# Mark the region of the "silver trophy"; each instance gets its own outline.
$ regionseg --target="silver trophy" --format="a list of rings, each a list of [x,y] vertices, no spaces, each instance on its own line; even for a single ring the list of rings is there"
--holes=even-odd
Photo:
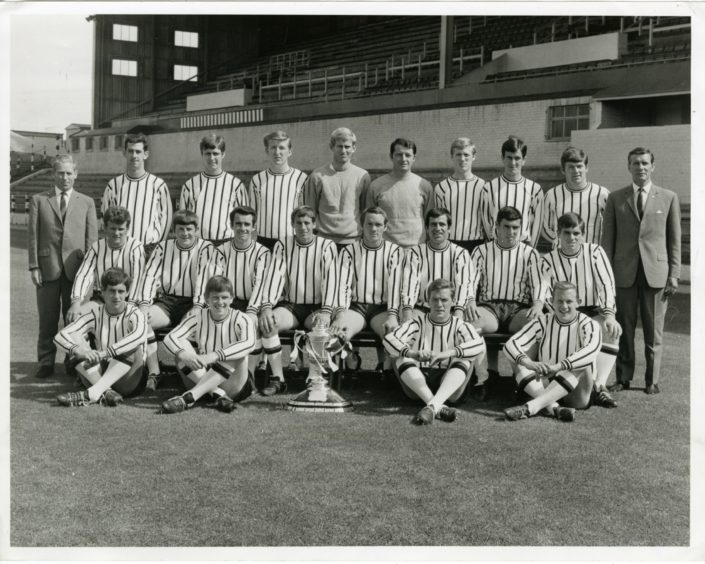
[[[326,375],[332,374],[337,368],[332,357],[340,353],[344,356],[349,344],[340,338],[330,335],[327,324],[319,317],[315,316],[312,330],[308,333],[298,332],[294,339],[292,359],[296,356],[297,350],[302,352],[307,361],[309,368],[309,372],[306,382],[307,389],[288,402],[288,409],[295,411],[342,412],[352,411],[353,407],[352,403],[330,388]]]

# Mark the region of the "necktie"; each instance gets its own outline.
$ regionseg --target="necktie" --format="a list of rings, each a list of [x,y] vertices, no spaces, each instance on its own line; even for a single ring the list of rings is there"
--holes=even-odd
[[[637,194],[637,210],[640,221],[641,220],[643,216],[644,206],[644,196],[645,194],[643,188],[639,188]]]
[[[65,218],[66,211],[67,205],[67,196],[65,192],[61,192],[60,205],[60,211],[62,219],[62,222]]]

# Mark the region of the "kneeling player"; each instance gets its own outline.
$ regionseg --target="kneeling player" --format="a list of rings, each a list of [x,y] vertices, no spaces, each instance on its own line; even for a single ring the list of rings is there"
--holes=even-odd
[[[474,360],[485,352],[485,342],[470,324],[452,315],[451,311],[454,301],[454,289],[451,283],[443,279],[436,279],[428,286],[427,293],[429,300],[430,312],[422,317],[409,320],[385,337],[384,344],[387,351],[396,361],[396,366],[402,388],[407,396],[413,399],[419,398],[426,404],[411,421],[416,425],[430,425],[435,418],[451,423],[457,418],[457,411],[445,404],[456,402],[461,398],[469,381]],[[432,370],[432,366],[438,363],[441,370]],[[435,395],[429,386],[437,387]]]
[[[563,421],[574,421],[576,408],[584,409],[589,406],[592,393],[596,359],[601,347],[601,333],[599,324],[577,310],[579,303],[576,285],[568,282],[556,282],[553,291],[552,307],[554,311],[529,323],[505,344],[505,353],[515,367],[516,379],[519,388],[533,398],[528,403],[504,410],[507,420],[516,420],[530,417],[545,409],[547,413]],[[563,400],[564,406],[559,405],[559,400]]]
[[[134,305],[126,302],[131,280],[121,269],[112,268],[105,271],[101,278],[101,286],[104,303],[89,311],[62,329],[55,337],[55,344],[80,362],[75,368],[87,390],[71,392],[57,396],[58,403],[65,406],[81,406],[99,402],[109,406],[115,406],[123,400],[122,395],[135,396],[142,392],[145,384],[144,371],[144,349],[147,333],[147,321],[145,315]],[[87,345],[88,334],[93,335],[96,345],[95,351]]]
[[[249,316],[230,307],[234,297],[233,284],[226,277],[216,276],[208,281],[205,291],[207,307],[187,317],[167,335],[163,343],[169,351],[176,356],[178,370],[186,387],[191,389],[162,403],[162,413],[179,413],[190,407],[202,396],[209,393],[217,395],[216,408],[225,412],[232,412],[236,407],[236,403],[248,397],[253,391],[249,377],[247,359],[255,345],[255,324]],[[190,339],[198,343],[198,354],[191,344]]]

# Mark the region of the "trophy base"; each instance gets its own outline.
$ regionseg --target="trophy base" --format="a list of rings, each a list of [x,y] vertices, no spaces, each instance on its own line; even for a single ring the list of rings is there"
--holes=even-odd
[[[348,412],[354,409],[353,404],[334,391],[329,389],[325,390],[325,394],[321,397],[320,390],[307,389],[288,402],[287,407],[289,410],[307,412]]]

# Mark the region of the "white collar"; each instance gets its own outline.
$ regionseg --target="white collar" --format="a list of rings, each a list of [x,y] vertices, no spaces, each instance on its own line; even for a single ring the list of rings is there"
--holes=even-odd
[[[54,187],[55,196],[56,196],[59,201],[61,198],[62,191],[56,187]],[[70,189],[66,191],[67,199],[71,199],[70,198],[73,192],[73,188]]]
[[[643,189],[647,197],[652,187],[652,182],[648,181],[644,186],[640,187],[633,183],[632,184],[633,189],[635,197],[638,193],[639,189]]]

